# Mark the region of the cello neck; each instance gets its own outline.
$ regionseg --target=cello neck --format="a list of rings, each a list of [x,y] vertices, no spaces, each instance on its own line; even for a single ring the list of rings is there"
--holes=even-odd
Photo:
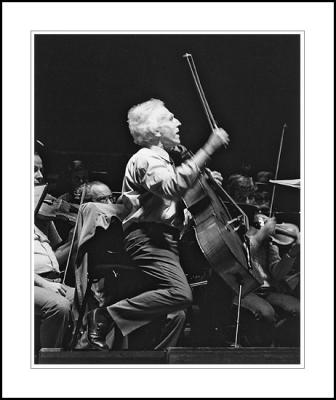
[[[249,222],[248,218],[246,214],[230,195],[226,192],[224,188],[217,182],[215,180],[212,175],[211,171],[207,168],[205,168],[205,171],[207,175],[210,180],[216,187],[219,190],[220,194],[224,195],[236,209],[240,212],[244,219],[244,225],[246,226],[246,230],[250,229],[249,228]]]

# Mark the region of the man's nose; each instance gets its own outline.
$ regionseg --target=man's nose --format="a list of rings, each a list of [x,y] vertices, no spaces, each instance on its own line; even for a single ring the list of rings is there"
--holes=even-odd
[[[36,173],[35,177],[40,180],[43,178],[43,175],[39,169]]]

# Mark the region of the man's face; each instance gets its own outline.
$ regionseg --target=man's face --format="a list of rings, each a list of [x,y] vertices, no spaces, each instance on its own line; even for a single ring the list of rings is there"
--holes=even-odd
[[[71,175],[71,183],[73,188],[75,189],[77,188],[88,181],[88,174],[87,170],[80,170],[76,171],[73,171]]]
[[[113,200],[112,193],[108,186],[107,185],[101,184],[102,185],[97,185],[92,188],[92,201],[95,202],[103,203],[108,204],[112,204]]]
[[[175,118],[173,114],[164,106],[159,106],[153,111],[152,116],[154,122],[155,120],[155,125],[157,126],[156,130],[161,135],[160,140],[164,148],[169,149],[176,146],[176,145],[180,144],[180,137],[178,134],[179,130],[178,128],[181,124],[179,120]]]
[[[42,161],[39,155],[34,155],[34,185],[37,185],[42,183],[43,179],[43,166]]]

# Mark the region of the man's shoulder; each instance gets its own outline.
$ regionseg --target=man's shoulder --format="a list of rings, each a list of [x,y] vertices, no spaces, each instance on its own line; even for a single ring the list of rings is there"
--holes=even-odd
[[[159,160],[165,159],[165,157],[163,157],[163,155],[152,149],[143,147],[139,150],[131,157],[129,161],[129,165],[133,165],[135,164],[139,167],[148,165],[152,162],[151,161],[156,163],[158,159]],[[167,157],[169,158],[168,154]]]
[[[144,148],[139,149],[131,158],[135,159],[145,157],[151,156],[155,155],[155,152],[151,149],[146,147],[142,147]]]
[[[142,148],[139,150],[131,156],[128,162],[128,167],[133,166],[139,164],[139,162],[141,163],[149,157],[149,153],[147,148]]]

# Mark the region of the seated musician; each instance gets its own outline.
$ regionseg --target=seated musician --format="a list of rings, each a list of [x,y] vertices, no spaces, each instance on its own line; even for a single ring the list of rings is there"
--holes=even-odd
[[[233,174],[229,176],[227,183],[227,190],[229,194],[233,197],[235,201],[239,203],[250,204],[255,204],[255,197],[256,187],[251,176],[245,176],[241,174]]]
[[[64,212],[65,216],[64,218],[57,218],[55,225],[60,235],[64,241],[68,241],[72,235],[72,231],[78,210],[81,197],[81,191],[80,190],[83,184],[88,182],[89,178],[89,172],[87,167],[82,160],[73,160],[68,164],[66,169],[60,177],[51,191],[57,198],[57,204],[59,204],[60,210]]]
[[[129,161],[126,167],[122,190],[122,199],[130,214],[123,220],[125,249],[138,269],[147,277],[148,286],[144,287],[141,293],[133,297],[122,300],[110,306],[96,309],[88,314],[88,337],[91,344],[99,349],[106,349],[106,336],[112,329],[119,330],[124,337],[157,319],[167,316],[163,332],[154,349],[163,349],[176,344],[185,322],[185,309],[191,305],[192,293],[179,261],[178,244],[184,216],[180,199],[187,190],[192,187],[202,168],[214,152],[229,141],[227,133],[221,127],[214,130],[205,145],[192,157],[176,168],[167,151],[180,143],[179,131],[180,121],[167,109],[162,101],[155,98],[130,108],[128,115],[129,129],[134,140],[141,148]]]
[[[39,336],[39,346],[44,348],[63,347],[65,335],[69,326],[71,319],[71,305],[74,293],[74,289],[62,284],[61,281],[60,264],[66,260],[68,252],[68,247],[60,246],[56,251],[52,250],[62,241],[59,236],[52,221],[38,220],[38,216],[36,216],[34,228],[34,296],[35,318],[40,317],[40,326],[39,331],[34,334]],[[43,179],[43,166],[41,158],[38,154],[34,154],[34,185],[40,184]]]
[[[252,346],[266,346],[272,344],[299,345],[299,317],[300,307],[298,298],[283,290],[283,281],[292,271],[300,250],[300,234],[297,228],[295,241],[290,249],[279,247],[269,239],[275,229],[276,223],[274,218],[270,218],[261,229],[255,229],[258,224],[258,213],[256,208],[255,215],[250,216],[255,226],[251,226],[247,234],[250,238],[252,262],[260,271],[264,278],[264,284],[253,293],[247,294],[241,301],[242,310],[248,310],[242,317],[242,326],[245,331],[245,344]],[[252,198],[257,193],[252,185],[247,185],[247,181],[240,175],[232,175],[230,180],[228,189],[235,200],[243,202],[244,199]],[[258,179],[263,182],[269,179],[270,173],[266,172],[257,174]],[[252,203],[259,207],[258,201]],[[251,204],[248,200],[244,204]]]
[[[259,230],[252,226],[247,234],[250,238],[251,255],[252,261],[257,268],[259,268],[264,278],[264,284],[253,292],[246,295],[242,300],[241,305],[243,310],[248,310],[253,316],[252,320],[247,314],[242,319],[242,328],[245,332],[245,336],[246,344],[253,346],[260,346],[273,344],[277,346],[298,346],[299,342],[300,304],[299,299],[281,290],[281,282],[291,271],[300,251],[300,234],[298,228],[295,230],[296,238],[291,246],[287,246],[284,252],[276,243],[271,241],[271,236],[275,231],[276,223],[275,218],[269,218]],[[256,218],[255,223],[258,227],[258,218]]]
[[[271,194],[271,186],[272,186],[269,182],[269,181],[273,176],[272,172],[268,171],[259,171],[256,175],[256,179],[255,183],[256,187],[255,198],[255,202],[259,209],[263,212],[268,213],[269,208],[270,204]]]
[[[63,190],[59,198],[64,200],[69,203],[79,203],[80,199],[80,195],[78,191],[81,186],[89,181],[89,173],[88,169],[82,160],[72,160],[67,167],[66,172],[62,178]],[[61,190],[62,188],[57,189]]]
[[[117,274],[113,270],[111,274],[107,274],[96,282],[92,283],[92,291],[96,300],[97,300],[100,306],[111,304],[114,295],[115,279]],[[86,192],[85,201],[98,203],[105,204],[114,204],[114,196],[110,188],[104,183],[100,181],[92,181],[87,184]]]
[[[108,186],[102,182],[98,181],[93,181],[88,184],[87,189],[87,193],[85,199],[87,201],[102,203],[108,204],[112,204],[113,202],[114,197],[112,192]]]

